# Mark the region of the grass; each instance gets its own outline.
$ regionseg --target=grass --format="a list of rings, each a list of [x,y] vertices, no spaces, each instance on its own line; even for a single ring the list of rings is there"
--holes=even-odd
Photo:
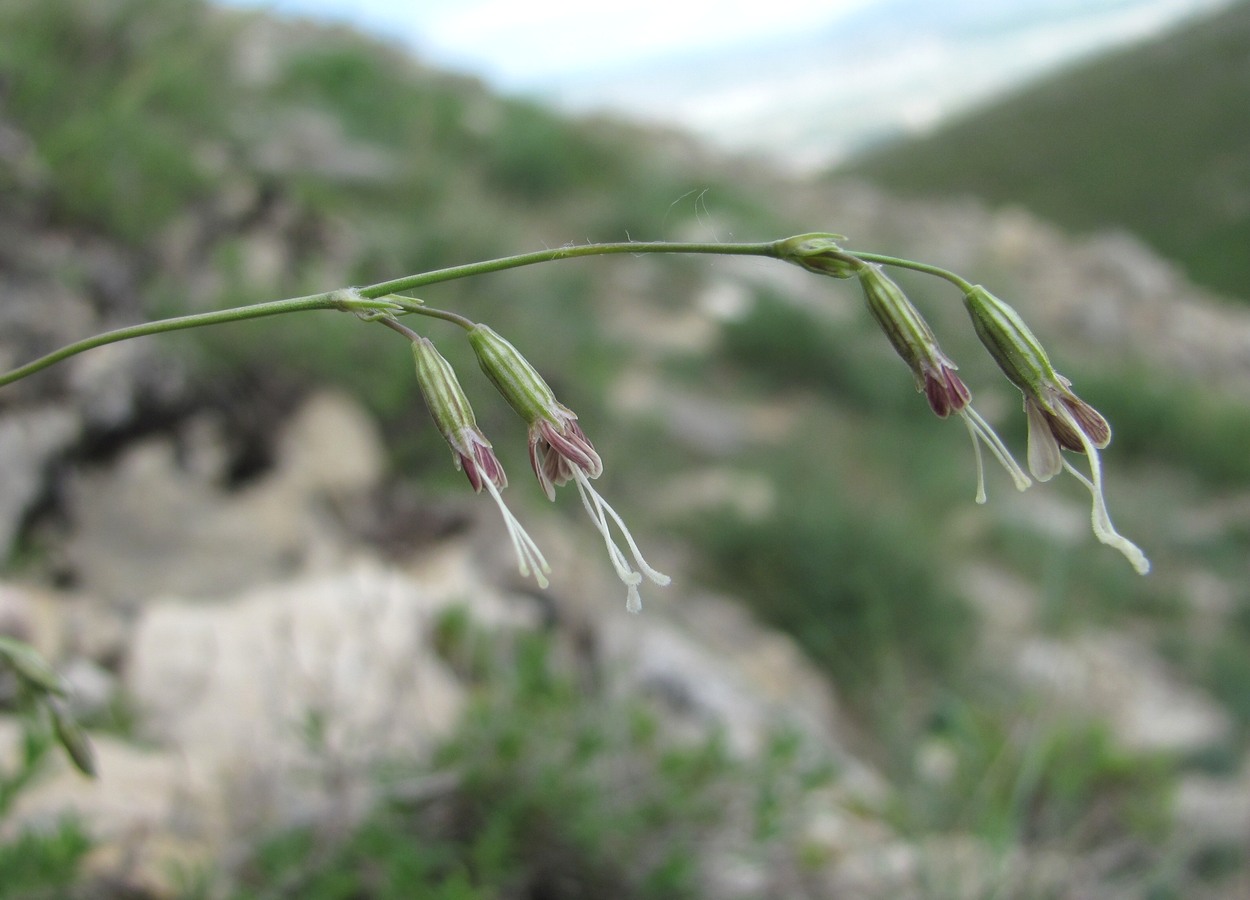
[[[792,634],[809,656],[842,690],[862,698],[878,690],[894,670],[906,672],[908,683],[953,679],[976,635],[970,609],[945,585],[939,529],[929,529],[921,515],[892,516],[896,495],[877,505],[848,491],[851,480],[859,479],[862,492],[866,479],[851,470],[838,473],[816,463],[820,453],[789,452],[771,460],[769,472],[803,472],[802,478],[781,478],[774,483],[778,494],[773,515],[764,522],[743,521],[721,512],[694,520],[689,534],[702,551],[710,577],[742,598],[764,622]]]
[[[24,829],[15,837],[0,844],[0,897],[16,900],[59,900],[67,896],[79,878],[82,863],[93,843],[80,825],[73,820],[63,820],[47,830]]]

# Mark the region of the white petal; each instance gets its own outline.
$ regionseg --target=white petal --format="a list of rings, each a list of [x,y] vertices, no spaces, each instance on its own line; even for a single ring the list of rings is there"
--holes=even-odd
[[[1025,406],[1028,425],[1027,452],[1030,471],[1039,482],[1047,482],[1061,471],[1063,462],[1060,447],[1040,407],[1031,400],[1026,400]]]

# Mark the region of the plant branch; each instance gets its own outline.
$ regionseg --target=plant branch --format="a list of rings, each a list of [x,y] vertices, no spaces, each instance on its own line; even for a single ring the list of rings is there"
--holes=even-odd
[[[774,242],[736,243],[639,242],[598,243],[570,246],[477,262],[404,277],[360,288],[358,292],[361,297],[374,298],[437,283],[557,260],[601,255],[666,253],[671,254],[742,255],[777,258],[780,241]]]
[[[619,254],[685,254],[753,256],[782,259],[794,239],[745,243],[639,242],[595,243],[538,251],[440,269],[378,283],[361,288],[341,290],[199,314],[188,315],[121,328],[78,341],[0,376],[0,388],[80,353],[114,342],[167,332],[297,312],[324,309],[389,316],[411,313],[443,319],[469,329],[473,322],[452,312],[423,307],[418,300],[394,295],[399,292],[468,277],[564,259]],[[913,270],[943,278],[968,293],[973,286],[953,272],[931,265],[897,257],[847,250],[846,257]]]
[[[326,309],[355,312],[360,311],[398,311],[404,309],[393,301],[362,298],[349,291],[338,290],[325,293],[155,321],[122,328],[96,335],[68,345],[20,367],[0,375],[0,387],[22,379],[77,354],[112,343],[145,336],[198,327],[272,316],[287,313]]]
[[[896,267],[903,268],[938,277],[950,282],[960,289],[964,294],[970,292],[974,286],[969,282],[951,271],[929,264],[907,259],[876,253],[847,250],[847,255],[869,262]]]

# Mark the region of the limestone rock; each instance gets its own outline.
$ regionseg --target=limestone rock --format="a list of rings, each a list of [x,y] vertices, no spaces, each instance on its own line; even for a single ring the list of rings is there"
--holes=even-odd
[[[1058,700],[1081,712],[1105,718],[1120,743],[1128,749],[1183,753],[1201,750],[1225,739],[1231,730],[1230,718],[1211,698],[1177,680],[1148,648],[1122,633],[1084,634],[1068,642],[1035,637],[1021,644],[1016,669],[1025,682],[1051,693]]]
[[[344,557],[344,540],[326,507],[337,499],[370,489],[382,475],[383,453],[375,427],[356,404],[338,393],[312,396],[280,436],[277,462],[266,476],[236,491],[224,491],[207,454],[183,454],[173,439],[155,438],[132,444],[113,468],[73,473],[67,491],[74,526],[66,541],[66,561],[78,580],[109,601],[132,605],[152,595],[221,596],[257,583],[282,579],[312,568],[328,569]]]
[[[81,430],[81,420],[73,410],[65,406],[48,405],[28,410],[7,412],[0,419],[0,459],[4,459],[4,476],[0,481],[0,558],[8,556],[24,516],[45,489],[44,473],[51,461],[77,439]]]

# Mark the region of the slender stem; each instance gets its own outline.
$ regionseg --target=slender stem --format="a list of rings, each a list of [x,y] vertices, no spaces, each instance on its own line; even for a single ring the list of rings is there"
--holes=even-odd
[[[358,289],[349,289],[151,322],[110,331],[74,343],[0,376],[0,387],[17,381],[74,355],[110,343],[165,332],[316,309],[333,309],[352,312],[413,313],[443,319],[471,329],[473,322],[452,312],[424,307],[419,301],[392,296],[398,292],[412,290],[426,285],[562,259],[618,254],[683,254],[732,255],[783,258],[788,239],[770,242],[736,243],[664,242],[621,242],[568,246],[455,266],[378,283]],[[943,278],[967,293],[973,285],[948,270],[915,261],[878,254],[846,250],[847,255],[866,261],[910,269]],[[387,325],[389,316],[381,317]]]
[[[90,337],[73,343],[20,367],[0,375],[0,386],[10,384],[75,355],[104,345],[134,338],[185,329],[303,311],[323,309],[332,309],[344,311],[389,310],[398,308],[393,302],[358,297],[349,291],[332,291],[325,293],[205,313],[182,316],[125,327]]]
[[[377,319],[380,324],[393,330],[402,335],[410,341],[414,343],[420,342],[423,338],[418,333],[390,317],[383,316]]]
[[[422,307],[410,310],[414,313],[454,323],[466,330],[470,330],[474,328],[476,324],[472,320],[450,311],[429,307]]]
[[[376,298],[387,294],[411,290],[427,285],[514,268],[563,259],[612,254],[643,254],[658,253],[681,254],[736,255],[778,257],[778,242],[740,243],[626,242],[569,246],[495,259],[431,271],[375,284],[358,289],[361,297]]]
[[[649,253],[778,256],[778,242],[730,243],[629,242],[579,245],[518,255],[447,268],[379,283],[356,290],[338,290],[325,293],[155,321],[114,330],[73,343],[20,367],[0,375],[0,387],[22,379],[75,355],[111,343],[160,333],[288,313],[320,309],[335,309],[341,311],[415,313],[447,320],[471,329],[473,322],[454,313],[426,308],[409,298],[388,298],[387,295],[431,284],[560,259],[624,253],[639,254]]]
[[[973,290],[973,285],[958,275],[948,270],[933,265],[897,257],[874,253],[851,250],[846,250],[847,254],[862,260],[911,270],[935,276],[949,281],[965,293]]]

